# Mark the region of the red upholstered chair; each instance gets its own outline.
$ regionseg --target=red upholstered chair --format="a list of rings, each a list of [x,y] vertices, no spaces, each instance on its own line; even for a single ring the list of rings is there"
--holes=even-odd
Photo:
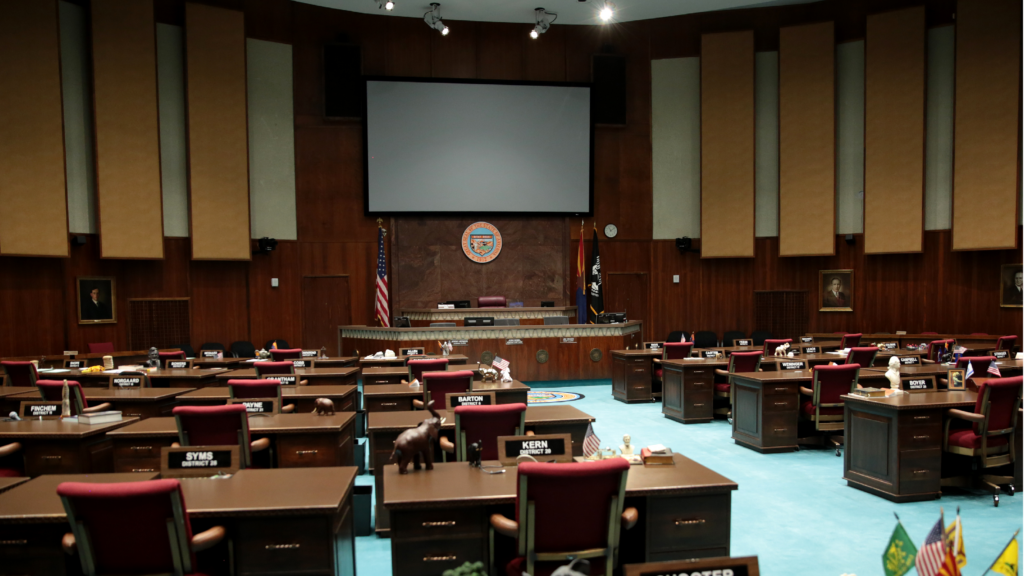
[[[926,354],[925,361],[932,363],[940,363],[942,355],[952,349],[953,340],[942,339],[929,342]]]
[[[623,458],[612,458],[596,462],[560,463],[543,463],[525,462],[518,465],[518,486],[516,504],[516,517],[514,521],[499,514],[491,515],[490,522],[494,531],[518,539],[518,556],[506,568],[507,576],[519,576],[525,572],[534,576],[546,576],[571,558],[604,558],[604,563],[591,565],[591,574],[611,576],[616,565],[621,531],[630,529],[637,522],[638,514],[634,507],[623,510],[625,490],[630,464]]]
[[[469,370],[462,370],[458,371],[444,371],[422,372],[421,377],[421,383],[423,395],[423,400],[413,399],[413,407],[421,409],[433,399],[436,409],[444,409],[446,394],[453,393],[463,393],[471,390],[474,372]]]
[[[525,418],[526,404],[519,403],[484,406],[458,406],[454,409],[455,419],[455,434],[456,444],[448,452],[454,451],[457,461],[465,461],[467,457],[467,446],[476,442],[480,442],[481,460],[498,460],[498,448],[497,437],[502,436],[516,436],[525,434]]]
[[[38,373],[34,364],[29,361],[3,361],[0,362],[6,374],[4,382],[4,386],[14,386],[33,387],[38,379]]]
[[[184,351],[178,350],[180,351],[174,351],[158,352],[159,360],[164,361],[170,359],[186,359],[187,357]]]
[[[302,350],[300,347],[295,349],[271,349],[270,352],[273,361],[278,362],[286,360],[298,360],[302,358]]]
[[[84,574],[194,574],[197,567],[195,553],[209,548],[222,541],[226,533],[224,527],[216,526],[198,534],[193,534],[179,482],[176,478],[135,482],[111,483],[91,483],[65,482],[58,485],[57,492],[62,501],[72,532],[64,536],[62,546],[69,555],[78,554]]]
[[[857,364],[862,368],[871,368],[879,351],[878,347],[873,346],[869,347],[855,347],[851,348],[846,360],[845,364]]]
[[[284,405],[283,400],[282,386],[279,380],[263,379],[229,379],[228,383],[230,399],[277,399],[280,413],[293,413],[295,409],[295,404]]]
[[[810,399],[801,398],[801,419],[813,422],[815,431],[829,436],[829,440],[836,446],[836,456],[841,456],[842,436],[830,434],[844,429],[844,401],[840,398],[856,389],[861,367],[859,364],[825,365],[813,367],[813,390],[802,386],[799,391]]]
[[[955,367],[958,369],[967,369],[969,364],[972,368],[973,372],[971,379],[976,378],[984,378],[988,377],[987,371],[991,363],[998,361],[994,356],[968,357],[963,356],[959,358]]]
[[[245,405],[240,404],[213,406],[183,406],[174,408],[172,412],[176,420],[180,446],[222,446],[239,445],[242,456],[242,469],[252,465],[252,453],[269,448],[270,444],[269,438],[263,438],[251,442]]]
[[[21,454],[22,446],[19,442],[11,442],[0,447],[0,478],[9,477],[21,477],[25,476],[24,469],[23,455]]]
[[[82,413],[88,414],[105,411],[111,407],[111,403],[104,403],[90,407],[79,382],[75,381],[68,381],[71,416],[77,416]],[[38,380],[35,385],[40,392],[42,400],[47,401],[62,401],[64,381],[48,380]]]
[[[477,298],[478,308],[497,308],[506,307],[506,298],[503,296],[486,296]]]
[[[660,382],[663,375],[663,369],[660,365],[662,360],[672,360],[690,357],[693,346],[692,340],[687,342],[665,342],[663,349],[663,355],[661,359],[654,358],[653,363],[653,379]]]
[[[103,342],[99,343],[88,343],[90,353],[97,353],[110,354],[115,352],[115,348],[113,342]]]
[[[1008,465],[1012,469],[1016,457],[1013,442],[1013,436],[1017,423],[1018,413],[1021,402],[1021,390],[1024,377],[1018,376],[1009,378],[995,378],[979,385],[976,403],[973,413],[955,409],[948,410],[943,439],[943,451],[976,458],[979,470]],[[1013,483],[1013,476],[983,475],[979,480],[993,492],[994,505],[998,506],[1000,485]],[[943,479],[943,485],[965,485],[964,479]],[[953,427],[954,419],[969,423],[969,427]],[[1008,493],[1013,494],[1012,487]]]
[[[996,343],[995,350],[1007,350],[1012,354],[1015,348],[1017,336],[1013,335],[1014,336],[1002,336],[998,338]]]
[[[792,347],[792,339],[766,339],[764,342],[764,346],[762,351],[764,356],[773,356],[777,347],[786,344],[790,344]]]
[[[847,333],[841,338],[839,349],[842,350],[848,348],[853,348],[859,346],[863,333]]]
[[[408,382],[410,383],[416,380],[422,381],[422,374],[425,372],[441,372],[446,371],[448,364],[448,359],[443,358],[437,359],[412,359],[407,362],[408,374]],[[439,397],[437,404],[439,405],[443,403],[443,397]]]
[[[755,372],[760,371],[760,365],[763,354],[759,351],[751,352],[735,352],[729,356],[729,366],[727,370],[715,369],[715,397],[729,399],[729,406],[715,409],[716,413],[731,416],[731,407],[733,403],[732,374]]]

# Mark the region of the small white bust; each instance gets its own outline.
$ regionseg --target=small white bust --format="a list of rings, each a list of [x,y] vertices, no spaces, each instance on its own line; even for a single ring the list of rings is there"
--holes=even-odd
[[[389,358],[387,359],[396,358],[396,355],[394,351],[389,349],[386,349],[384,353],[384,358]]]
[[[513,382],[513,380],[510,373],[510,369],[506,367],[501,371],[500,380],[503,383],[509,383]]]
[[[890,382],[890,388],[896,391],[896,393],[900,393],[901,389],[900,368],[901,364],[899,358],[896,356],[892,356],[889,361],[887,370],[884,376]]]
[[[634,451],[633,447],[631,444],[631,438],[628,434],[623,436],[623,440],[624,444],[619,446],[620,454],[623,455],[633,455]]]

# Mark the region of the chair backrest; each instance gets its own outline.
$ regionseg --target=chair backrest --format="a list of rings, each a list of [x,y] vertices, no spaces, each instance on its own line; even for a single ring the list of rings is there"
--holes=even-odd
[[[1022,382],[1024,384],[1024,375],[1006,378],[995,378],[979,385],[975,409],[975,414],[985,414],[987,404],[987,418],[984,423],[973,423],[973,429],[976,434],[986,433],[991,434],[996,431],[1011,429],[1016,428],[1016,420],[1020,403]]]
[[[478,308],[487,308],[506,307],[506,298],[503,296],[484,296],[477,299]]]
[[[723,346],[732,346],[734,340],[747,338],[745,332],[741,331],[731,330],[724,333],[722,341]]]
[[[788,344],[792,345],[792,339],[772,339],[771,338],[763,340],[763,349],[762,351],[764,355],[774,355],[775,351],[777,347],[784,344]]]
[[[244,404],[229,404],[213,406],[180,406],[173,409],[172,413],[175,417],[181,446],[224,446],[239,445],[244,468],[251,464],[251,451],[247,412]]]
[[[63,482],[56,487],[72,528],[84,574],[156,574],[193,573],[195,558],[191,551],[192,531],[178,479],[166,479],[135,482],[109,483]]]
[[[565,316],[553,316],[549,317],[544,317],[543,319],[544,325],[565,325],[569,324],[569,318]]]
[[[266,341],[264,348],[269,351],[273,349],[275,344],[277,349],[286,349],[291,348],[286,340],[280,339],[274,339]]]
[[[991,363],[998,360],[993,356],[983,356],[981,357],[962,357],[957,361],[956,368],[959,369],[966,369],[970,363],[973,370],[973,374],[972,378],[976,377],[979,378],[987,377],[987,371]]]
[[[422,381],[422,374],[425,372],[446,371],[448,364],[448,358],[440,358],[438,359],[412,359],[407,362],[409,383],[416,379]]]
[[[186,353],[186,358],[192,358],[196,357],[195,351],[190,344],[179,344],[172,347],[177,348]]]
[[[273,362],[266,362],[254,362],[253,364],[258,378],[262,378],[267,375],[287,375],[295,373],[295,368],[293,362],[289,361]]]
[[[851,348],[846,360],[846,364],[857,364],[863,368],[871,368],[879,351],[878,347],[873,346],[869,347],[855,347]]]
[[[709,348],[716,347],[718,343],[717,333],[710,331],[699,331],[694,336],[694,347],[699,348]]]
[[[859,346],[863,333],[846,333],[841,339],[839,349],[853,348]]]
[[[184,351],[176,351],[158,352],[158,356],[161,361],[169,359],[185,359],[186,355]]]
[[[271,356],[274,361],[293,360],[298,360],[302,358],[302,349],[272,349],[270,352]]]
[[[62,401],[63,391],[63,381],[51,380],[38,380],[35,384],[40,393],[42,400],[51,402],[55,401],[59,402]],[[82,410],[89,407],[81,386],[79,382],[68,380],[71,416],[76,416],[80,414]]]
[[[208,342],[200,345],[200,351],[207,350],[216,350],[223,351],[226,349],[223,344],[215,342]]]
[[[109,354],[115,352],[115,348],[113,342],[103,342],[99,343],[88,343],[90,353],[98,353]]]
[[[946,351],[952,348],[951,347],[952,340],[936,340],[929,342],[926,354],[926,359],[936,362],[941,362],[941,355]]]
[[[841,396],[851,393],[856,388],[859,372],[861,368],[859,364],[847,364],[843,365],[820,365],[812,368],[813,376],[813,406],[838,407],[844,405]]]
[[[521,435],[525,433],[525,418],[526,404],[519,403],[482,406],[457,406],[454,410],[455,418],[457,449],[457,461],[466,461],[466,447],[475,442],[480,442],[482,460],[498,460],[498,448],[497,437],[502,436]]]
[[[255,345],[248,341],[235,341],[230,346],[230,351],[235,358],[254,358],[256,355]]]
[[[666,342],[681,342],[683,337],[690,333],[686,331],[671,331],[665,341]]]
[[[282,396],[282,387],[280,381],[269,379],[228,379],[229,394],[231,399],[274,398],[281,400]]]
[[[38,378],[38,373],[34,364],[29,361],[3,361],[0,362],[6,374],[5,385],[28,387],[34,386]]]
[[[1016,334],[1011,336],[1002,336],[998,338],[996,343],[995,350],[1006,350],[1012,352],[1014,349],[1017,338]]]
[[[667,341],[664,346],[663,351],[663,359],[668,360],[685,358],[690,356],[693,346],[693,342],[669,342]]]
[[[474,372],[469,370],[451,371],[441,371],[421,372],[421,380],[424,406],[431,400],[434,400],[436,409],[444,409],[446,394],[453,393],[463,393],[471,390]]]
[[[763,354],[757,350],[752,352],[735,352],[729,356],[730,360],[729,373],[743,373],[756,372],[759,368]]]
[[[754,345],[763,345],[766,340],[773,338],[773,334],[768,331],[755,331],[751,333],[751,337]]]

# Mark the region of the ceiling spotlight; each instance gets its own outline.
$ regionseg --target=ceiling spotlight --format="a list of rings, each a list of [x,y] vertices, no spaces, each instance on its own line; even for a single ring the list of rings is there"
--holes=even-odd
[[[392,11],[395,7],[395,3],[391,0],[375,0],[378,5],[378,9],[382,8],[388,11]]]
[[[539,35],[544,33],[549,29],[551,24],[557,19],[557,14],[549,13],[543,8],[535,8],[535,16],[536,24],[529,34],[532,39],[537,39]]]
[[[447,36],[449,32],[449,28],[443,23],[440,11],[440,3],[430,3],[431,10],[424,14],[424,20],[427,25],[433,29],[438,30],[443,36]]]
[[[599,17],[602,22],[608,22],[614,17],[614,13],[615,5],[610,2],[606,2],[599,12]]]

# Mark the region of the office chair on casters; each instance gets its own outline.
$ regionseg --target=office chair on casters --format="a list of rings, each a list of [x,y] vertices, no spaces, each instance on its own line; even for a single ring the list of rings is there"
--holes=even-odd
[[[653,359],[653,369],[652,380],[656,382],[662,382],[663,370],[661,366],[661,360],[669,360],[685,358],[690,356],[693,346],[693,342],[670,342],[666,341],[664,345],[662,359],[657,358]]]
[[[25,477],[23,457],[18,458],[24,447],[18,442],[11,442],[4,445],[0,446],[0,478],[11,477]]]
[[[836,457],[840,456],[844,439],[842,433],[844,429],[844,403],[840,396],[848,394],[856,389],[861,366],[857,364],[847,364],[843,365],[827,365],[817,366],[812,369],[813,377],[812,390],[801,385],[800,390],[802,394],[800,412],[802,420],[812,422],[817,433],[826,435],[835,447]],[[809,396],[811,399],[804,400],[802,396]],[[832,435],[837,431],[841,433],[837,435]]]
[[[292,349],[283,349],[280,348],[276,349],[272,349],[269,351],[274,362],[289,360],[298,360],[302,359],[302,349],[298,348]]]
[[[1013,335],[1014,336],[1002,336],[998,338],[995,346],[995,350],[1006,350],[1012,355],[1014,351],[1016,346],[1017,336]]]
[[[732,330],[724,333],[722,341],[723,346],[733,346],[734,340],[742,339],[746,339],[747,337],[743,331]]]
[[[839,349],[842,350],[848,348],[853,348],[859,346],[863,333],[848,333],[843,335],[840,342]]]
[[[718,342],[717,333],[710,331],[699,331],[694,336],[694,348],[713,348],[718,346]]]
[[[263,380],[239,379],[230,379],[228,383],[230,399],[264,399],[268,398],[277,399],[280,413],[293,413],[296,407],[295,404],[284,405],[283,400],[283,393],[280,381],[267,379]]]
[[[519,576],[524,572],[536,576],[549,575],[557,566],[575,558],[605,558],[602,564],[592,564],[592,574],[611,576],[617,563],[621,530],[630,530],[638,521],[638,512],[634,507],[624,509],[625,489],[630,466],[624,458],[614,458],[596,462],[552,463],[523,462],[517,467],[518,483],[515,521],[497,513],[490,517],[491,530],[518,540],[518,556],[504,568],[507,576]]]
[[[38,379],[38,373],[34,364],[29,361],[2,361],[0,364],[3,368],[6,375],[2,385],[10,386],[33,387]]]
[[[268,340],[265,344],[264,349],[269,351],[273,349],[275,343],[277,348],[278,349],[287,349],[291,348],[286,340],[280,339],[273,340]]]
[[[238,358],[256,358],[256,352],[255,345],[248,341],[235,341],[230,346],[230,351],[233,357]]]
[[[435,409],[444,409],[446,395],[450,393],[464,393],[471,390],[474,372],[469,370],[461,370],[457,371],[435,371],[421,372],[420,379],[423,396],[422,400],[414,398],[412,402],[414,408],[421,409],[432,400],[435,402]]]
[[[179,481],[175,479],[165,479],[111,484],[67,482],[59,484],[57,489],[72,530],[62,538],[62,547],[67,554],[79,556],[83,573],[87,575],[104,574],[194,574],[197,567],[195,553],[212,547],[223,540],[226,534],[224,527],[215,526],[197,534],[193,533]]]
[[[751,333],[751,338],[755,346],[764,344],[766,340],[773,338],[773,334],[768,331],[755,331]]]
[[[734,402],[734,395],[732,383],[732,375],[738,373],[760,372],[760,364],[762,357],[762,353],[758,351],[752,352],[735,352],[729,356],[729,366],[727,370],[715,369],[715,397],[729,399],[728,407],[715,409],[715,413],[727,415],[727,419],[731,422],[731,408]]]
[[[172,359],[179,359],[183,360],[186,359],[186,353],[180,350],[178,351],[158,352],[158,357],[162,364],[165,360]]]
[[[437,359],[411,359],[407,361],[408,375],[408,383],[418,380],[422,383],[422,376],[424,372],[442,372],[447,370],[448,362],[448,358],[439,358]],[[439,407],[443,402],[443,397],[437,398]]]
[[[973,376],[964,384],[973,383],[973,378],[984,378],[988,377],[988,370],[990,365],[998,360],[993,356],[969,357],[961,356],[954,367],[957,369],[967,369],[969,364],[973,370]]]
[[[526,404],[515,403],[484,406],[458,406],[454,409],[455,419],[455,445],[450,444],[442,435],[441,447],[447,452],[455,454],[457,461],[467,461],[467,447],[474,442],[480,442],[481,460],[497,460],[499,456],[497,437],[505,436],[534,435],[525,431],[525,418]]]
[[[69,391],[71,416],[77,416],[80,414],[90,414],[104,411],[110,409],[111,404],[107,402],[94,406],[90,407],[79,382],[75,381],[68,381]],[[63,391],[63,380],[59,381],[55,380],[38,380],[36,386],[40,393],[42,400],[47,401],[62,401]]]
[[[846,360],[845,364],[857,364],[862,368],[871,368],[879,351],[877,347],[872,346],[870,347],[855,347],[851,348]]]
[[[1021,389],[1024,377],[1017,376],[1010,378],[995,378],[979,385],[977,399],[973,412],[954,409],[947,410],[943,438],[943,451],[970,457],[975,460],[976,469],[983,472],[987,469],[1015,464],[1015,454],[1014,437],[1021,400]],[[981,474],[980,478],[970,477],[944,479],[940,482],[945,486],[967,486],[977,480],[992,492],[995,507],[999,505],[999,490],[1004,490],[1010,495],[1014,495],[1013,477]],[[952,427],[953,422],[970,423],[969,427]]]
[[[176,421],[180,441],[171,446],[226,446],[239,445],[241,454],[241,468],[252,467],[252,453],[270,448],[270,441],[268,437],[252,441],[250,435],[246,408],[242,403],[213,406],[183,406],[174,408],[172,412]]]
[[[677,343],[682,341],[683,337],[689,338],[689,332],[685,331],[671,331],[665,341],[666,342],[673,342]]]

